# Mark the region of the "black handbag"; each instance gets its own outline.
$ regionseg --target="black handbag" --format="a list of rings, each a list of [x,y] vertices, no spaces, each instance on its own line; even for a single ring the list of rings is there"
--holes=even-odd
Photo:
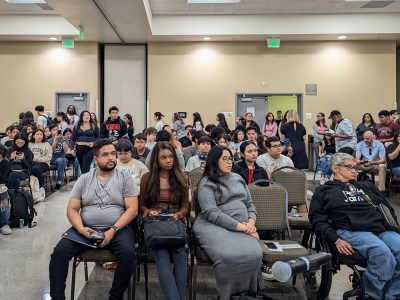
[[[276,298],[271,297],[265,294],[265,293],[249,291],[244,291],[237,293],[234,295],[232,295],[230,299],[233,300],[276,300]]]
[[[185,225],[182,221],[178,220],[164,219],[151,219],[146,217],[143,218],[144,228],[144,237],[146,246],[150,249],[160,247],[179,247],[184,246],[187,242],[187,235]]]

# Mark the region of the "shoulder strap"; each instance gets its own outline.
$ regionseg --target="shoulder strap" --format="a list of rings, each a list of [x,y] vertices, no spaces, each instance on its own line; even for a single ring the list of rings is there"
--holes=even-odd
[[[34,207],[33,208],[33,203],[32,199],[27,197],[24,192],[23,192],[16,190],[15,191],[15,192],[20,193],[24,198],[28,206],[29,210],[29,214],[28,227],[31,228],[36,226],[37,224],[37,222],[33,222],[34,215],[35,216],[37,216],[37,213]]]

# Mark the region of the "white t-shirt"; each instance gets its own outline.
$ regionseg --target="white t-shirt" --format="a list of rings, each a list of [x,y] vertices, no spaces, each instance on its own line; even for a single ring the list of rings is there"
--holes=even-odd
[[[206,166],[205,165],[206,160],[199,160],[201,159],[197,156],[199,155],[195,155],[195,156],[190,157],[186,165],[185,172],[189,173],[190,172],[195,169]]]
[[[279,158],[277,159],[272,158],[269,154],[270,153],[265,153],[265,154],[258,156],[257,161],[256,159],[256,164],[262,167],[266,170],[268,174],[271,174],[273,171],[282,167],[286,167],[286,166],[290,167],[294,167],[293,161],[288,157],[281,154]]]
[[[162,130],[164,125],[163,126],[163,122],[161,120],[157,122],[155,126],[155,128],[157,131],[158,132]]]
[[[47,118],[45,117],[49,117],[45,114],[43,114],[39,116],[38,119],[37,125],[39,125],[43,126],[43,128],[47,127]]]
[[[149,172],[148,168],[141,162],[137,160],[133,159],[128,163],[122,163],[118,158],[117,163],[117,169],[132,176],[136,185],[140,187],[140,182],[142,177],[145,173]]]

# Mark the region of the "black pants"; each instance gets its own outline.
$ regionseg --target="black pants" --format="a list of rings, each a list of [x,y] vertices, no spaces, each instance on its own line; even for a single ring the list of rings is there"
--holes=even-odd
[[[44,178],[43,173],[49,171],[49,165],[46,163],[35,163],[32,167],[31,171],[31,175],[32,175],[38,178],[39,183],[39,187],[44,187]]]
[[[11,172],[8,178],[8,187],[11,189],[18,189],[20,185],[20,181],[28,179],[28,174],[25,172]]]
[[[135,248],[134,233],[131,227],[126,227],[117,233],[106,248],[110,250],[116,255],[118,264],[115,272],[112,287],[109,293],[109,300],[122,300],[124,292],[128,286],[131,277],[134,271],[135,257]],[[65,300],[65,293],[66,281],[68,273],[68,266],[71,259],[86,250],[91,248],[75,242],[62,238],[55,248],[51,258],[49,267],[50,287],[50,291],[52,300]]]
[[[344,147],[340,149],[339,148],[338,153],[346,153],[350,155],[353,155],[354,151],[352,148],[348,147]]]
[[[92,148],[88,147],[89,146],[77,145],[76,148],[76,154],[81,170],[81,175],[90,171],[90,167],[93,160],[93,153]]]

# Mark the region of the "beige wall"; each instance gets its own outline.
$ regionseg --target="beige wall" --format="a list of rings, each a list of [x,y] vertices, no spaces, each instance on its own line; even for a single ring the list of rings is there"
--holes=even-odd
[[[90,108],[94,112],[98,96],[99,75],[98,60],[98,43],[75,43],[75,49],[63,49],[60,42],[29,42],[9,42],[0,44],[0,105],[1,109],[0,126],[0,131],[4,131],[7,126],[18,119],[19,112],[30,110],[35,114],[34,107],[39,104],[43,104],[46,110],[55,111],[55,92],[90,92]]]
[[[191,114],[196,111],[200,112],[205,123],[214,122],[217,112],[235,112],[235,93],[304,93],[303,118],[307,130],[311,132],[311,127],[319,110],[328,114],[331,110],[338,109],[357,126],[364,112],[370,112],[378,119],[377,112],[382,109],[392,109],[396,98],[396,42],[361,42],[342,41],[338,42],[281,42],[281,49],[268,49],[264,43],[150,43],[148,49],[148,72],[149,76],[148,89],[149,111],[150,117],[157,110],[166,115],[165,124],[171,123],[171,117],[174,111],[188,111],[187,124],[192,122]],[[308,82],[318,84],[318,96],[305,96],[305,86]],[[312,119],[305,119],[305,113],[312,113]],[[267,83],[266,87],[261,86],[263,81]],[[233,128],[233,118],[229,123]]]

